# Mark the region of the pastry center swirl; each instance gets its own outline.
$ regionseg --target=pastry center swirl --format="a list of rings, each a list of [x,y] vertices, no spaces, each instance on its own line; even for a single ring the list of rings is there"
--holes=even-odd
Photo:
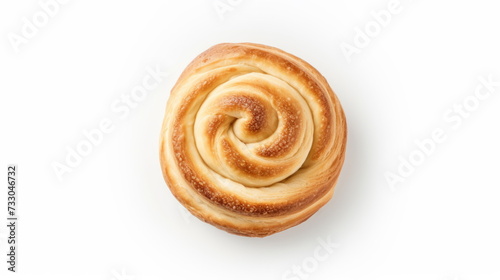
[[[284,81],[276,77],[264,73],[252,72],[235,77],[219,85],[211,91],[201,105],[195,117],[194,130],[194,136],[197,149],[201,157],[210,169],[222,176],[248,187],[266,187],[281,181],[294,174],[302,165],[308,157],[313,141],[314,127],[312,113],[307,103],[297,90]]]

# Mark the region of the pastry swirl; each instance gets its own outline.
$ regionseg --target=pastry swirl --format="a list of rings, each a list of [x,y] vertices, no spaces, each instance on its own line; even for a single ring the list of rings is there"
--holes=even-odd
[[[339,101],[323,76],[306,62],[277,48],[249,43],[227,43],[214,46],[196,57],[184,71],[171,91],[161,133],[160,160],[164,177],[172,193],[193,215],[217,227],[234,234],[249,236],[265,236],[281,231],[305,221],[331,198],[344,160],[347,133],[345,117]]]

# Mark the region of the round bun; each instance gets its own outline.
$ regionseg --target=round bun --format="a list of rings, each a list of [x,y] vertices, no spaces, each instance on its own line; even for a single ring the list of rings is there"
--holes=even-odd
[[[196,57],[184,71],[171,91],[161,132],[160,159],[164,177],[173,195],[194,215],[200,219],[233,234],[262,237],[287,229],[304,221],[331,199],[344,159],[347,132],[345,116],[339,101],[323,76],[308,63],[277,48],[251,43],[226,43],[214,46]]]

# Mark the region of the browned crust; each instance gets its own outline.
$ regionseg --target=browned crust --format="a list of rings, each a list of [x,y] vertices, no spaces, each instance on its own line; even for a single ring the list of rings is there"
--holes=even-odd
[[[247,43],[240,44],[220,44],[212,47],[194,59],[182,73],[172,91],[168,106],[161,137],[160,159],[165,180],[175,197],[199,218],[231,233],[248,236],[265,236],[285,229],[298,224],[307,219],[331,198],[344,158],[347,133],[345,118],[341,105],[323,76],[306,62],[292,55],[272,47]],[[223,72],[203,76],[206,72],[226,66],[222,63],[247,64],[251,63],[252,59],[261,63],[267,63],[279,70],[281,74],[292,79],[289,83],[297,83],[304,86],[303,99],[319,108],[313,114],[315,124],[313,137],[312,146],[302,171],[310,177],[310,183],[304,183],[304,190],[291,194],[283,193],[284,199],[278,199],[272,202],[255,200],[251,197],[242,198],[241,194],[228,192],[220,188],[198,165],[202,163],[194,159],[190,149],[193,140],[186,137],[187,119],[198,97],[238,74],[238,67],[225,67]],[[295,131],[299,129],[301,118],[295,119],[295,114],[286,101],[281,100],[278,105],[285,118],[287,133],[280,141],[286,145],[268,146],[259,150],[259,155],[269,158],[276,158],[288,152],[288,144],[298,141]],[[260,177],[274,176],[276,172],[287,168],[287,164],[276,167],[268,167],[246,161],[236,151],[230,142],[221,139],[226,162],[230,165],[251,176]],[[264,127],[265,111],[258,101],[247,97],[246,101],[253,121],[249,121],[248,131],[258,131]],[[215,115],[207,128],[209,136],[213,136],[224,121],[224,117]],[[227,106],[240,104],[244,94],[228,99]],[[283,184],[295,184],[293,174],[282,181]],[[193,83],[191,77],[202,75],[201,79]],[[185,84],[194,83],[186,90]],[[249,66],[259,68],[257,64]]]

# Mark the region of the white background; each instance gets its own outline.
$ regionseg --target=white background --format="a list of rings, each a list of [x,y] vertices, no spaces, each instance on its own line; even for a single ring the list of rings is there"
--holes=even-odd
[[[130,1],[68,1],[32,36],[17,46],[11,42],[12,33],[22,37],[23,17],[32,22],[34,15],[43,10],[38,1],[3,1],[0,5],[0,167],[3,187],[0,193],[0,217],[6,216],[6,165],[12,163],[18,164],[18,274],[6,273],[7,227],[3,217],[0,228],[0,279],[306,279],[426,279],[453,280],[500,279],[500,132],[500,87],[496,86],[493,93],[474,104],[472,98],[481,76],[500,82],[500,8],[495,1],[459,1],[401,0],[399,10],[379,32],[373,24],[373,11],[387,10],[388,0],[365,1],[229,1],[225,0],[171,1],[152,0]],[[216,43],[246,41],[273,45],[305,59],[325,76],[340,99],[347,115],[349,134],[346,160],[333,200],[307,221],[296,227],[263,239],[234,236],[199,221],[183,211],[164,183],[158,160],[159,133],[170,89],[185,66],[198,54]],[[55,162],[64,163],[68,148],[73,149],[85,139],[83,131],[98,128],[100,120],[111,119],[114,128],[79,164],[59,180],[52,166]],[[391,189],[385,177],[386,172],[397,174],[400,161],[418,149],[415,141],[430,137],[434,129],[443,129],[445,137],[414,171]],[[112,110],[111,104],[133,90],[148,73],[146,69],[156,67],[169,74],[125,117]],[[355,46],[356,28],[364,29],[367,25],[373,27],[371,40],[347,59],[340,48],[343,43]],[[462,104],[465,98],[475,107],[461,123],[446,121],[443,116],[456,104]],[[314,260],[314,253],[320,242],[329,238],[339,245],[323,261]],[[306,271],[303,276],[287,274],[295,265]],[[216,12],[225,2],[230,9]]]

